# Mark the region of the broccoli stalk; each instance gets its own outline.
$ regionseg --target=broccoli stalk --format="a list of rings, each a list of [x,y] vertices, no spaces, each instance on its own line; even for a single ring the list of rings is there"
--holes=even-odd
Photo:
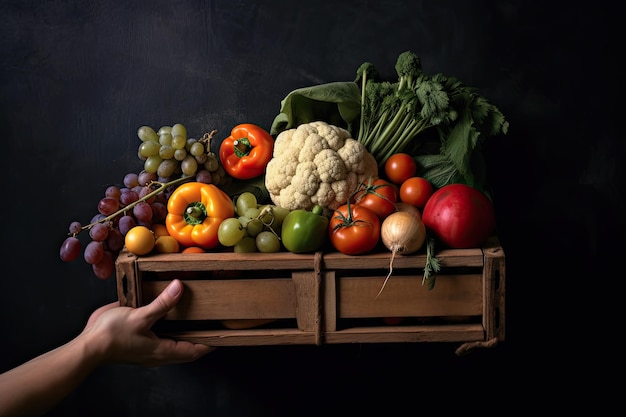
[[[360,82],[361,86],[361,114],[359,124],[359,134],[365,130],[365,124],[372,118],[365,117],[366,112],[371,111],[366,105],[366,86],[370,80],[375,80],[378,74],[375,67],[372,63],[368,62],[364,62],[357,70],[357,76],[354,82],[358,84]]]
[[[370,151],[375,148],[376,139],[382,135],[385,129],[394,117],[398,103],[395,97],[394,85],[388,82],[381,82],[379,83],[370,81],[366,86],[365,107],[364,113],[360,114],[363,121],[363,129],[359,131],[357,139],[365,145]]]

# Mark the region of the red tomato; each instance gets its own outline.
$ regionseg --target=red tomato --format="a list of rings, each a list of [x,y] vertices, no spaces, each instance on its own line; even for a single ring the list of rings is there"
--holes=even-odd
[[[463,184],[449,184],[435,191],[426,204],[422,213],[422,219],[426,228],[432,232],[440,241],[452,248],[470,248],[480,246],[495,230],[495,212],[492,202],[485,194],[473,187]]]
[[[375,212],[378,217],[382,220],[396,210],[395,204],[397,201],[397,197],[396,186],[383,179],[379,179],[374,181],[369,180],[367,184],[362,184],[357,191],[353,198],[354,205],[365,207]]]
[[[426,203],[433,193],[434,189],[431,183],[426,179],[422,177],[410,177],[401,184],[399,193],[401,201],[408,203],[421,209],[425,206]]]
[[[399,185],[403,183],[407,179],[414,176],[417,171],[417,163],[411,155],[404,153],[397,153],[390,156],[385,163],[384,168],[387,178],[392,182]]]
[[[380,239],[381,227],[381,222],[375,212],[363,206],[349,204],[345,204],[335,210],[329,222],[329,239],[335,249],[345,254],[352,255],[359,255],[373,250],[377,245]]]
[[[206,250],[200,247],[196,246],[189,246],[191,247],[187,247],[180,252],[185,254],[190,253],[205,253],[206,251]]]

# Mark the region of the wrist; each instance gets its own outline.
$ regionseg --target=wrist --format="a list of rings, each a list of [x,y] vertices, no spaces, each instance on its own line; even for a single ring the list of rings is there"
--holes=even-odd
[[[95,368],[107,362],[108,362],[108,356],[109,348],[103,337],[98,337],[97,333],[92,331],[88,331],[82,333],[73,341],[77,343],[77,346],[85,362],[90,364],[91,367]]]

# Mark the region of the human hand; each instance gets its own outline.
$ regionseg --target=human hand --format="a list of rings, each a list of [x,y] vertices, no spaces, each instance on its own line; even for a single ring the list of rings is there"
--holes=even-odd
[[[147,366],[156,366],[194,361],[215,349],[206,345],[160,338],[151,330],[152,326],[178,303],[183,293],[183,286],[181,281],[175,278],[150,304],[137,308],[119,306],[119,302],[114,302],[99,308],[92,313],[80,337],[88,339],[87,348],[96,350],[104,362],[113,363],[132,363]]]

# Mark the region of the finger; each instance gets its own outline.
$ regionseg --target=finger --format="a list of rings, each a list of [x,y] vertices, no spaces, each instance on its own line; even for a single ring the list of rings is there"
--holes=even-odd
[[[139,308],[148,320],[151,327],[157,320],[161,318],[171,310],[172,310],[181,298],[183,291],[183,285],[181,281],[175,278],[149,305]]]
[[[151,361],[146,362],[146,366],[151,366],[191,362],[215,350],[216,347],[185,341],[177,341],[169,339],[161,339],[158,347],[155,351],[154,356]]]

